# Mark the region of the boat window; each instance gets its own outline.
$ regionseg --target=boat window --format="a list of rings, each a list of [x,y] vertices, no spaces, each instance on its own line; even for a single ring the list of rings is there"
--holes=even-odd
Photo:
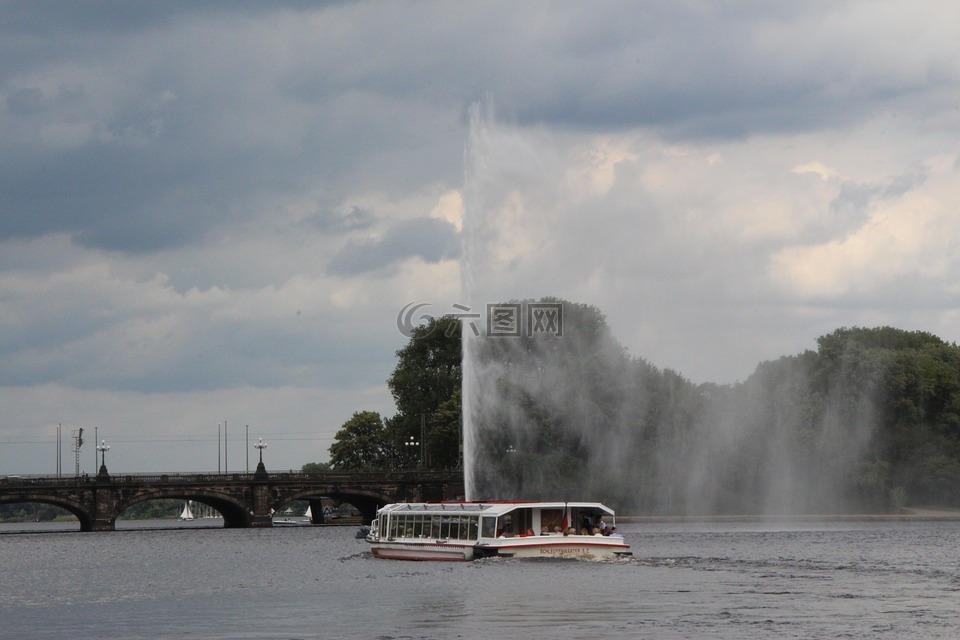
[[[459,538],[459,516],[450,516],[442,519],[440,525],[439,537],[447,539],[453,538],[454,539]]]
[[[551,533],[558,529],[563,530],[563,509],[541,509],[541,529]]]
[[[512,531],[513,535],[525,535],[528,531],[532,530],[532,509],[526,508],[528,509],[520,509],[513,512],[513,526]]]
[[[586,508],[577,508],[572,510],[573,519],[571,524],[576,527],[578,533],[584,532],[592,533],[593,529],[599,527],[601,522],[604,518],[604,513],[598,509]]]
[[[431,514],[417,513],[393,513],[380,516],[377,522],[379,530],[384,535],[391,538],[425,538],[459,540],[476,540],[478,531],[479,515],[468,515],[457,513],[435,513]],[[495,518],[489,518],[490,537],[495,537]]]
[[[496,517],[483,517],[481,527],[481,537],[488,538],[496,538]]]

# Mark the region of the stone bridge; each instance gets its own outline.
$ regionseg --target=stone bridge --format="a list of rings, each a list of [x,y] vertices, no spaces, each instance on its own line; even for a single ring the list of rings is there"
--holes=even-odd
[[[0,479],[0,504],[30,502],[49,504],[65,509],[78,517],[81,531],[113,531],[118,516],[131,506],[144,501],[158,499],[190,500],[210,506],[222,515],[225,528],[272,527],[272,513],[281,511],[287,503],[296,500],[309,500],[314,524],[323,522],[321,498],[350,503],[361,512],[364,522],[370,522],[379,507],[392,502],[412,502],[462,499],[465,490],[461,471],[325,472],[313,474],[295,473],[267,473],[262,467],[252,474],[193,474],[125,475],[111,476],[104,471],[92,477],[26,477],[8,476]]]

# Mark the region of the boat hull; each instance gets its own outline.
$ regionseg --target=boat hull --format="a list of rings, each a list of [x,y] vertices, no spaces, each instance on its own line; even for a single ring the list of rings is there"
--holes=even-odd
[[[377,558],[401,560],[428,561],[468,561],[474,559],[474,550],[473,546],[431,542],[422,543],[416,542],[377,542],[371,544],[372,555]]]
[[[582,536],[565,536],[561,537],[546,536],[503,540],[495,545],[486,545],[480,552],[484,555],[493,555],[501,557],[526,558],[562,558],[588,560],[600,560],[611,559],[630,554],[629,545],[604,537]]]
[[[468,561],[476,558],[497,557],[520,558],[557,558],[591,560],[605,560],[631,554],[628,545],[611,541],[607,538],[598,540],[589,536],[573,536],[569,537],[548,537],[502,540],[495,544],[488,543],[471,546],[441,542],[415,542],[409,541],[375,542],[371,544],[372,555],[377,558],[403,560],[432,561]]]

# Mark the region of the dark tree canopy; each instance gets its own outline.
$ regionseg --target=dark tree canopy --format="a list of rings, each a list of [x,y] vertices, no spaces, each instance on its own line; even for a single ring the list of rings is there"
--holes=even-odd
[[[340,470],[374,470],[386,468],[388,460],[388,453],[385,441],[385,431],[383,421],[379,413],[369,411],[355,412],[351,419],[347,421],[335,436],[335,441],[330,448],[330,464],[332,468]]]
[[[960,506],[960,349],[928,333],[889,328],[843,328],[817,339],[818,350],[761,363],[747,381],[733,385],[693,384],[671,370],[658,370],[644,361],[628,357],[610,335],[601,313],[593,307],[564,303],[564,337],[485,341],[480,351],[481,393],[476,415],[481,460],[475,480],[483,497],[605,500],[631,511],[645,513],[810,513],[896,510],[906,504]]]
[[[408,344],[397,352],[398,364],[387,381],[399,412],[387,422],[388,440],[399,466],[437,468],[454,468],[459,465],[460,395],[462,380],[461,328],[458,318],[445,316],[415,328]],[[409,447],[409,442],[419,442],[420,446]]]
[[[364,412],[356,414],[342,427],[330,449],[332,466],[343,469],[418,468],[453,469],[460,464],[461,337],[459,320],[452,317],[441,317],[415,328],[408,344],[397,352],[398,363],[387,382],[399,413],[381,422],[379,414]]]
[[[475,430],[475,498],[578,499],[601,500],[633,513],[810,513],[896,510],[906,505],[960,506],[960,349],[929,333],[891,328],[842,328],[816,339],[817,350],[760,363],[748,380],[732,385],[694,384],[677,373],[628,355],[612,335],[601,312],[594,307],[547,298],[563,307],[563,335],[472,336],[474,403],[471,415]],[[373,412],[359,412],[344,424],[330,450],[334,469],[412,468],[456,468],[461,464],[462,340],[458,318],[443,317],[416,328],[408,344],[397,352],[398,364],[387,382],[399,411],[385,421]]]

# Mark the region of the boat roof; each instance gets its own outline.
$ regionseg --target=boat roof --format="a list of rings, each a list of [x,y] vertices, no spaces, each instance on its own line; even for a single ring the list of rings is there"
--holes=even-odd
[[[519,508],[560,509],[574,508],[599,510],[612,516],[614,511],[601,503],[591,502],[543,502],[521,501],[479,501],[477,502],[437,502],[415,503],[391,503],[381,508],[378,512],[406,512],[439,513],[451,515],[455,513],[464,513],[490,515],[502,515]]]

